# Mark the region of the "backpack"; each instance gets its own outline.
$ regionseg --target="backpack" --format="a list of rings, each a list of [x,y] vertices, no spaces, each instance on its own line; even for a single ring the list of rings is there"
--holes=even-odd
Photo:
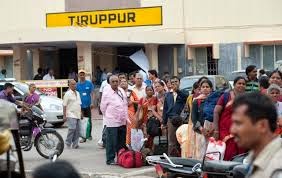
[[[122,148],[118,153],[118,165],[125,168],[138,168],[143,166],[143,164],[142,153],[137,151],[129,150]]]
[[[203,110],[202,109],[203,114],[203,116],[202,114],[204,120],[209,120],[207,121],[213,122],[213,117],[214,109],[216,105],[219,98],[223,95],[224,95],[224,104],[225,106],[228,101],[229,96],[229,92],[225,92],[225,89],[223,89],[219,91],[216,91],[210,94],[204,101]]]

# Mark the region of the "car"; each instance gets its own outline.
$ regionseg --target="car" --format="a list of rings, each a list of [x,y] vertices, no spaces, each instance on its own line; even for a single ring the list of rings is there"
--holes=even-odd
[[[213,84],[213,90],[220,90],[225,88],[228,89],[232,89],[232,88],[228,81],[224,76],[218,75],[205,75]],[[191,93],[193,86],[193,84],[199,80],[204,75],[195,75],[193,76],[189,76],[183,77],[180,81],[180,90],[184,91],[186,93],[192,94]]]
[[[36,90],[36,92],[40,97],[41,102],[40,103],[44,112],[46,116],[47,122],[51,124],[56,127],[59,127],[63,125],[64,124],[63,117],[63,103],[62,99],[56,97],[50,96],[48,96],[44,94],[38,90]],[[22,82],[12,81],[9,80],[10,84],[11,82],[14,86],[14,92],[13,92],[16,99],[22,101],[25,95],[29,92],[29,88],[28,84]],[[8,82],[8,80],[6,80],[0,82],[0,91],[3,90],[4,86],[5,83]]]

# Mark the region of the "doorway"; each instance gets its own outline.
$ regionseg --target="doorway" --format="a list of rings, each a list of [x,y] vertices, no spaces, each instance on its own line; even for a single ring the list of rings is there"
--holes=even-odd
[[[76,48],[72,48],[70,49],[60,49],[59,52],[59,58],[60,70],[59,75],[60,73],[60,78],[65,79],[69,78],[68,77],[68,73],[72,70],[74,70],[76,72],[78,71],[77,62],[77,50]]]

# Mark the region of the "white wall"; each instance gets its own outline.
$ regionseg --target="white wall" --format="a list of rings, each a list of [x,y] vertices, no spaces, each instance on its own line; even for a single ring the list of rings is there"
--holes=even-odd
[[[282,39],[282,13],[281,9],[282,5],[282,0],[212,0],[214,1],[206,0],[185,0],[185,13],[186,19],[185,21],[186,33],[188,37],[187,42],[191,44],[212,43],[229,43],[234,42],[257,41],[266,41]]]
[[[44,28],[45,26],[45,14],[48,12],[63,12],[65,8],[64,9],[65,6],[64,1],[60,0],[55,1],[35,0],[1,0],[0,13],[0,32],[7,31],[15,31],[20,32],[23,30]]]

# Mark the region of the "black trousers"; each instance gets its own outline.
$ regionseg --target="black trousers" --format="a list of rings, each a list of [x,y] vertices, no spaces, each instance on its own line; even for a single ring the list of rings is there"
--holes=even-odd
[[[107,127],[106,130],[106,163],[108,164],[114,161],[116,155],[121,148],[125,148],[126,146],[126,126],[124,125],[125,126],[115,127]]]
[[[85,108],[81,108],[82,113],[83,117],[87,117],[90,118],[90,135],[92,138],[92,133],[91,135],[92,131],[92,125],[91,112],[91,108],[89,107]]]

